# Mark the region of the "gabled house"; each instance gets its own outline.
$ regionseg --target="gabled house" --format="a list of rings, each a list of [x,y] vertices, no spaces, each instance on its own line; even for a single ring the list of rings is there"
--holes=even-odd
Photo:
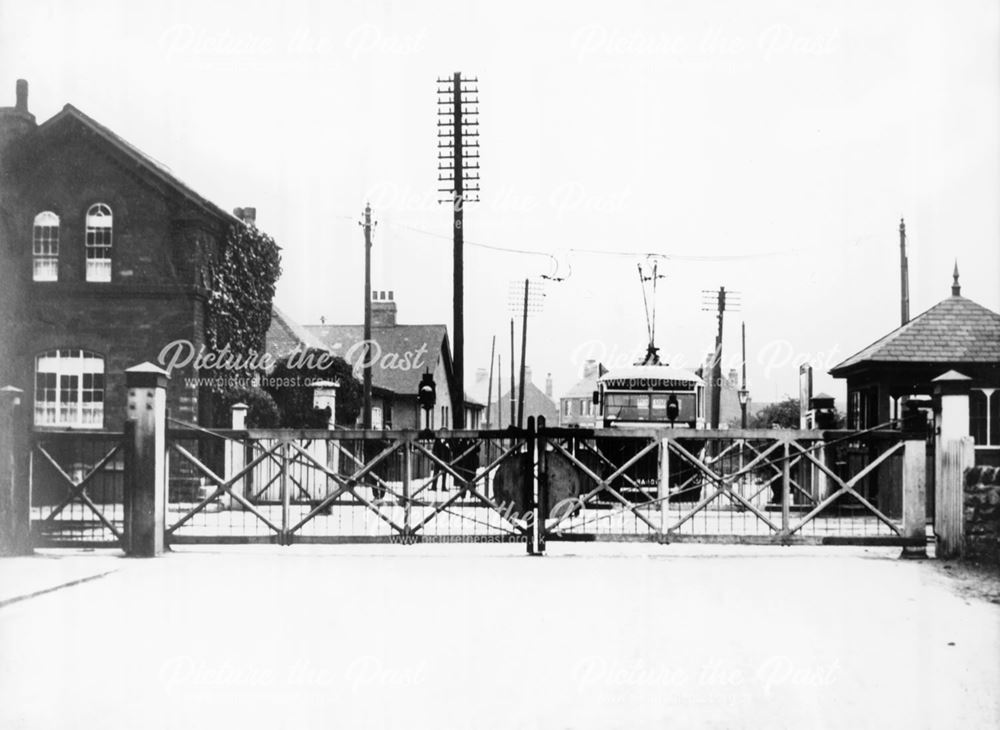
[[[595,360],[587,360],[584,365],[582,376],[559,400],[559,426],[576,426],[588,428],[595,428],[601,425],[599,406],[593,403],[593,395],[598,389],[598,379],[608,370]]]
[[[372,428],[423,428],[427,423],[417,401],[418,386],[425,371],[432,374],[436,385],[436,405],[430,413],[430,428],[439,429],[453,426],[450,395],[455,385],[447,327],[442,324],[400,324],[396,322],[397,307],[393,291],[374,291],[372,303],[372,338],[369,359],[372,369]],[[296,345],[304,348],[317,347],[341,357],[354,366],[356,377],[361,381],[366,355],[363,325],[326,324],[299,326],[278,309],[273,307],[272,324],[267,336],[267,351],[277,358],[289,354]],[[466,395],[466,428],[478,428],[482,414],[483,406]]]
[[[559,414],[558,407],[552,396],[551,375],[546,378],[546,391],[542,390],[532,382],[532,369],[526,366],[524,382],[524,421],[523,426],[527,427],[527,417],[533,416],[537,419],[544,416],[547,427],[559,426]],[[491,401],[491,428],[505,428],[517,422],[518,402],[520,394],[520,381],[515,381],[513,388],[505,387],[498,404],[494,397]],[[514,408],[510,407],[513,394]]]
[[[145,361],[156,361],[163,348],[173,341],[187,341],[196,349],[205,343],[206,296],[205,263],[218,255],[230,226],[242,221],[184,185],[170,170],[70,104],[40,125],[28,110],[28,84],[18,80],[15,106],[0,109],[0,237],[4,264],[0,269],[0,383],[23,389],[35,429],[121,429],[125,415],[124,369]],[[168,387],[168,407],[173,417],[197,422],[209,399],[202,397],[190,365],[173,372]]]

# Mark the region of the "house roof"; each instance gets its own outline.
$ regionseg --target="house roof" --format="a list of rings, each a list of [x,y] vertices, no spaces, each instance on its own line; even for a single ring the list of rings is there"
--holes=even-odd
[[[398,325],[391,327],[372,327],[372,339],[375,349],[373,355],[372,378],[373,386],[403,394],[416,394],[421,377],[425,370],[433,372],[439,360],[448,350],[447,328],[444,324],[419,325]],[[364,356],[363,339],[364,329],[362,325],[306,325],[304,330],[323,344],[320,345],[353,364]],[[450,368],[450,361],[445,365]]]
[[[869,363],[1000,363],[1000,315],[965,297],[952,295],[832,368],[829,374],[840,377],[855,367]]]
[[[320,339],[292,319],[276,306],[272,304],[271,322],[266,335],[266,350],[275,360],[285,357],[297,349],[316,349],[325,350],[326,346]]]
[[[237,217],[226,211],[195,191],[181,180],[165,165],[139,149],[117,134],[72,105],[67,103],[61,111],[38,127],[38,133],[43,135],[68,123],[76,123],[82,126],[113,147],[137,164],[160,182],[189,200],[196,205],[214,215],[227,221],[238,221]]]
[[[557,405],[537,386],[529,380],[525,381],[524,411],[525,419],[529,416],[544,416],[548,425],[553,426],[558,425],[559,413]],[[491,420],[503,427],[510,423],[510,405],[511,389],[508,388],[506,392],[502,394],[498,406],[499,413],[491,414]],[[519,384],[515,384],[514,395],[516,401],[519,391]]]

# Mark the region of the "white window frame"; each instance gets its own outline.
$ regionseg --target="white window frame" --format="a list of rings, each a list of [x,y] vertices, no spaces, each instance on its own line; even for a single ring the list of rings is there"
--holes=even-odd
[[[35,358],[35,372],[34,425],[42,427],[65,427],[87,429],[103,429],[105,386],[105,359],[96,353],[78,349],[66,348],[42,353]],[[40,376],[46,376],[44,384]]]
[[[58,215],[50,211],[44,211],[37,214],[34,219],[32,237],[33,281],[42,282],[53,282],[58,281],[59,235],[60,220]]]
[[[113,238],[113,215],[110,207],[103,203],[96,203],[88,209],[86,216],[85,250],[86,264],[86,282],[107,283],[111,281]]]

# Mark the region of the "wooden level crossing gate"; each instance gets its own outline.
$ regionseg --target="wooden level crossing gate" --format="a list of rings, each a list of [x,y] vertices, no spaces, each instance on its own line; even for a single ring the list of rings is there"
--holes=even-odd
[[[836,432],[765,430],[602,429],[598,430],[548,428],[529,419],[529,428],[486,431],[223,430],[170,428],[166,437],[164,543],[349,543],[500,542],[525,543],[529,552],[543,553],[546,541],[615,541],[895,545],[921,548],[925,545],[924,440],[903,441],[898,431]],[[32,435],[30,474],[33,536],[36,545],[115,546],[125,541],[129,493],[127,437],[120,433],[53,432]]]

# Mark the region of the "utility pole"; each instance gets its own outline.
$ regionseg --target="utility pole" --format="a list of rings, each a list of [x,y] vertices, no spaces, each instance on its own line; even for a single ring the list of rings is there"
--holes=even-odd
[[[907,324],[909,320],[909,298],[908,275],[908,259],[906,253],[906,233],[904,220],[901,217],[899,226],[900,246],[900,263],[901,285],[901,325]]]
[[[518,428],[522,428],[524,421],[524,403],[526,360],[527,321],[530,314],[538,312],[541,307],[541,301],[544,296],[544,292],[542,282],[534,282],[524,278],[523,283],[519,281],[510,282],[509,299],[509,307],[512,312],[520,311],[522,318],[522,335],[521,358],[517,420]],[[512,321],[512,356],[513,354],[513,319]]]
[[[364,353],[362,427],[367,430],[372,428],[372,385],[371,360],[371,252],[372,242],[372,229],[374,225],[371,219],[371,206],[367,203],[363,215],[363,220],[359,222],[364,231],[365,247],[364,320],[363,335],[365,343]]]
[[[460,72],[456,72],[449,78],[438,78],[438,182],[447,184],[439,187],[438,192],[449,196],[438,201],[451,203],[453,211],[453,364],[456,387],[452,389],[453,428],[464,428],[465,413],[464,368],[464,203],[478,201],[479,184],[478,143],[478,97],[477,78],[463,79]]]
[[[735,292],[727,292],[724,286],[716,292],[708,290],[703,290],[703,311],[717,310],[717,331],[712,365],[711,384],[712,400],[711,404],[710,427],[714,429],[719,428],[722,386],[722,354],[724,323],[724,313],[729,309],[738,309],[739,305],[738,298],[739,294]]]
[[[739,399],[741,407],[741,429],[747,429],[747,410],[749,393],[747,388],[746,365],[746,335],[745,322],[741,322],[742,358],[742,369],[741,388],[739,392]]]
[[[491,348],[490,367],[487,392],[486,417],[486,426],[489,427],[491,414],[491,402],[494,367],[495,348],[496,344],[496,336],[494,335],[492,339]]]
[[[524,296],[522,316],[522,335],[519,388],[518,401],[518,428],[523,428],[524,410],[524,400],[526,356],[527,316],[529,289],[529,279],[524,279]]]
[[[509,400],[510,416],[510,425],[515,426],[516,412],[515,379],[515,351],[514,328],[514,318],[512,317],[510,321],[510,396]]]

